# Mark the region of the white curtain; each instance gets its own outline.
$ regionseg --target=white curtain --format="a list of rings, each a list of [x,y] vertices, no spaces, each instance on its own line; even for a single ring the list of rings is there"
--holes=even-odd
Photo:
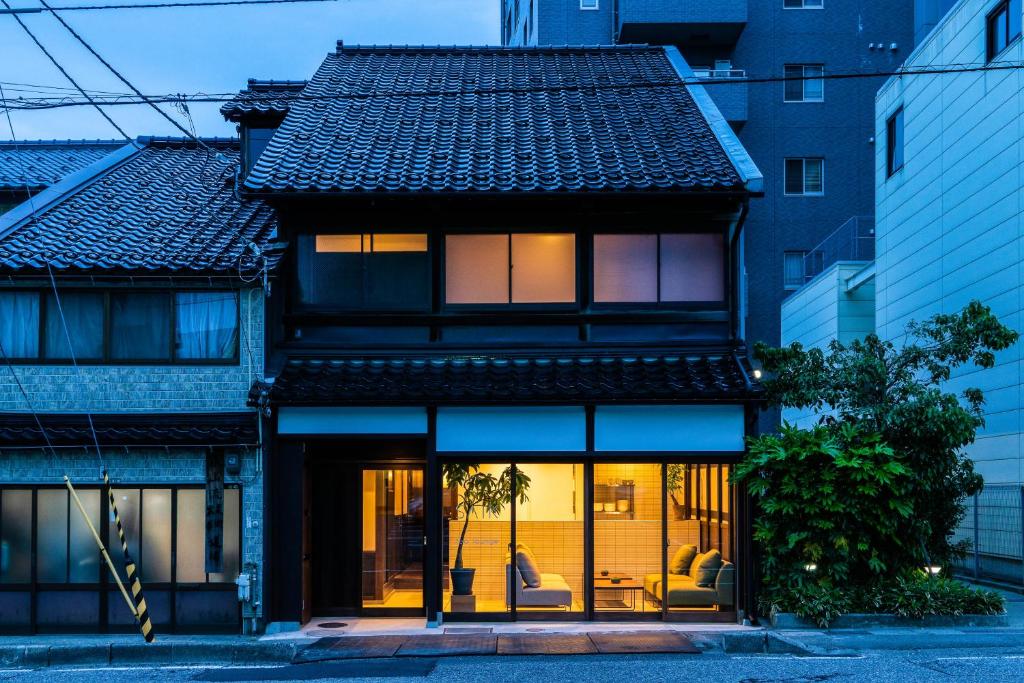
[[[225,291],[205,292],[180,292],[176,294],[177,357],[183,359],[228,359],[234,357],[238,341],[238,298],[235,292]]]
[[[0,341],[7,356],[11,358],[37,358],[39,345],[39,294],[35,292],[0,292]]]

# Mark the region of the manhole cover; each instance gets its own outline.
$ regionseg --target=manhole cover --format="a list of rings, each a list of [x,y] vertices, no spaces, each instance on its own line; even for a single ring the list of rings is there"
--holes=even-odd
[[[547,629],[539,628],[527,628],[526,630],[527,632],[536,633],[543,633],[547,632]]]
[[[346,628],[349,624],[345,622],[325,622],[317,625],[318,628],[335,629]]]

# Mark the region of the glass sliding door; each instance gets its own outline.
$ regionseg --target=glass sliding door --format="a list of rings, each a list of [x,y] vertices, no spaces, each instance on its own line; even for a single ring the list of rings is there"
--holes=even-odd
[[[731,612],[735,609],[737,559],[733,549],[733,492],[729,484],[730,464],[687,463],[669,463],[667,467],[668,509],[668,546],[666,550],[668,563],[667,590],[658,591],[656,597],[660,600],[666,600],[669,613],[688,612]]]
[[[595,613],[629,613],[658,615],[660,608],[656,599],[656,592],[662,581],[663,544],[662,529],[662,465],[658,463],[595,463],[593,479],[593,601]]]
[[[511,588],[516,594],[516,615],[532,615],[575,613],[578,619],[584,611],[584,468],[582,463],[521,463],[516,464],[518,471],[528,479],[525,501],[516,500],[515,511],[516,529],[516,569]]]
[[[441,555],[442,609],[446,615],[488,615],[492,617],[510,614],[509,583],[512,508],[510,502],[493,493],[503,487],[512,475],[512,465],[508,463],[480,463],[453,461],[442,462],[442,544]]]
[[[363,608],[423,609],[424,515],[423,469],[419,468],[366,468],[362,470],[361,543],[361,592]]]

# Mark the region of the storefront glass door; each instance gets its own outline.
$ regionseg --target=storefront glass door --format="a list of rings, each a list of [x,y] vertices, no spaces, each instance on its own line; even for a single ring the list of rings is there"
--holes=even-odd
[[[425,532],[423,472],[421,468],[367,468],[361,472],[361,596],[363,609],[395,609],[406,610],[423,608],[423,590],[424,536]]]

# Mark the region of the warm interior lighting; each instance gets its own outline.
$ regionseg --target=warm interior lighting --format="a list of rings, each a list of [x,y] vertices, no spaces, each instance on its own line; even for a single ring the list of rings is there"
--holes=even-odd
[[[427,234],[392,234],[376,233],[374,234],[316,235],[316,252],[321,253],[399,252],[427,252]]]
[[[377,252],[427,252],[427,234],[380,234],[378,233],[373,235],[372,244],[372,251]]]
[[[317,235],[315,247],[317,253],[360,253],[362,250],[362,235],[355,234],[353,235]]]
[[[446,301],[451,304],[486,303],[505,304],[509,303],[508,276],[509,245],[507,235],[447,235],[446,240]]]
[[[513,234],[511,239],[512,259],[512,303],[570,303],[576,301],[575,250],[575,235],[570,233],[555,234]]]

